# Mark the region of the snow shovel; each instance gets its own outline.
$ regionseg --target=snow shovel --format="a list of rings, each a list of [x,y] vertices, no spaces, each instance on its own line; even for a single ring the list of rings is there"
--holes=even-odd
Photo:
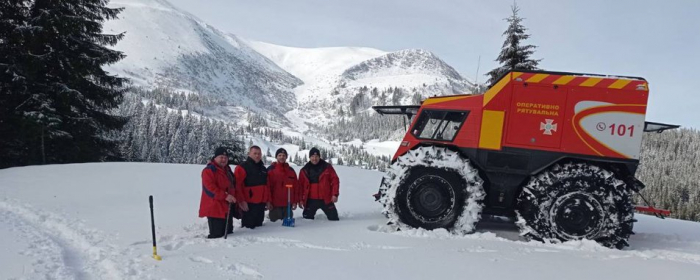
[[[282,225],[288,227],[294,227],[295,225],[295,219],[291,217],[291,190],[293,186],[294,185],[288,184],[286,186],[288,194],[288,195],[287,216],[283,219],[283,221]]]

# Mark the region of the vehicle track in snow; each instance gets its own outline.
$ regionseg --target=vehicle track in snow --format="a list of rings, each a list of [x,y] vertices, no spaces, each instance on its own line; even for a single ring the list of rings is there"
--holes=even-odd
[[[53,213],[35,210],[30,206],[7,200],[0,201],[0,222],[10,227],[11,231],[16,232],[22,240],[27,240],[28,248],[20,253],[32,259],[32,267],[29,272],[29,279],[143,279],[149,277],[141,274],[142,269],[137,269],[138,263],[132,260],[128,262],[119,256],[124,254],[115,247],[102,245],[105,236],[94,230],[89,229],[80,222],[70,220]]]
[[[4,205],[0,205],[0,223],[9,226],[21,239],[26,241],[28,245],[26,249],[18,253],[32,259],[32,267],[28,269],[23,277],[28,277],[25,279],[86,279],[88,278],[83,269],[81,256],[75,250],[65,243],[11,211],[7,211]]]

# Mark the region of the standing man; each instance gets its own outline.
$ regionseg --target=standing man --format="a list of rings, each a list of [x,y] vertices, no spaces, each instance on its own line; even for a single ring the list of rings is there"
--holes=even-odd
[[[242,226],[251,229],[262,225],[266,208],[271,208],[270,201],[270,190],[267,178],[267,170],[262,161],[262,153],[260,147],[256,146],[252,146],[249,150],[248,157],[246,161],[236,167],[234,174],[236,181],[236,199],[241,210],[244,211],[242,217]]]
[[[293,218],[293,212],[287,213],[288,193],[289,191],[291,194],[291,209],[295,211],[298,200],[298,196],[299,190],[297,176],[295,170],[286,162],[288,155],[286,149],[280,148],[275,152],[276,160],[268,168],[268,181],[270,185],[272,209],[269,212],[269,218],[272,223],[280,219],[284,219],[288,215]],[[293,186],[290,188],[287,186]]]
[[[301,170],[299,177],[299,181],[303,190],[301,197],[301,202],[300,207],[304,208],[303,215],[304,219],[314,219],[317,210],[321,209],[326,215],[329,221],[339,221],[338,213],[335,204],[338,200],[339,192],[339,179],[332,165],[321,159],[320,151],[316,148],[312,148],[309,155],[310,161]]]
[[[226,220],[228,211],[237,210],[235,206],[236,199],[233,195],[235,190],[235,182],[233,173],[228,165],[228,153],[224,147],[220,147],[215,150],[214,155],[201,174],[202,182],[202,192],[200,202],[199,217],[207,217],[209,230],[209,234],[207,238],[218,238],[222,237],[227,233],[229,234],[233,232],[233,224],[232,219],[233,213],[229,214],[228,228],[226,228]]]

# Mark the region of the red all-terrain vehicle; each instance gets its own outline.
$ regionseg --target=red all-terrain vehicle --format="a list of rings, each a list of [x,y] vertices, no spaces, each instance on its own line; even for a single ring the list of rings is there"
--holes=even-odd
[[[621,248],[628,245],[627,240],[633,232],[634,209],[631,195],[645,187],[634,175],[639,164],[639,155],[643,132],[671,129],[679,126],[644,122],[649,91],[647,82],[643,78],[540,71],[513,71],[503,76],[483,94],[445,96],[428,98],[419,106],[373,106],[381,114],[402,114],[414,117],[376,196],[383,205],[390,224],[430,229],[445,228],[456,233],[470,233],[482,216],[515,220],[523,235],[531,239],[555,241],[590,239],[609,247]],[[643,211],[668,215],[667,211],[641,207]]]

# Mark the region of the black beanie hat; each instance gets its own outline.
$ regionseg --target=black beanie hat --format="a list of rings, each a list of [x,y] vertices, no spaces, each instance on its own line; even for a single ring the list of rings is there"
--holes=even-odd
[[[309,157],[313,156],[314,155],[318,155],[320,158],[320,152],[317,148],[313,147],[313,149],[312,147],[309,153]]]
[[[216,149],[214,153],[214,157],[213,155],[212,160],[218,156],[220,155],[224,155],[228,156],[228,153],[226,148],[224,147],[220,147],[216,148]]]
[[[275,157],[281,153],[283,153],[288,156],[288,155],[287,151],[283,148],[279,148],[279,150],[278,148],[275,154]]]

